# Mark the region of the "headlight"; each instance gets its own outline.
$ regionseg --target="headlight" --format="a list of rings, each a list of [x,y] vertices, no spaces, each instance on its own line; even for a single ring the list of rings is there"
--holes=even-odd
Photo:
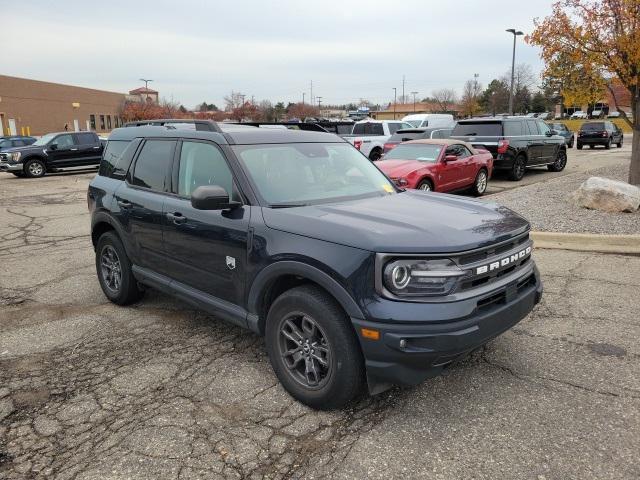
[[[14,152],[12,153],[11,154],[11,159],[14,161],[18,161],[21,157],[21,152]]]
[[[469,272],[461,269],[449,259],[435,259],[431,260],[419,259],[401,259],[387,263],[383,271],[383,281],[386,288],[396,296],[441,296],[450,294],[457,284],[460,277],[466,276]]]
[[[401,187],[408,185],[408,181],[404,178],[399,178],[397,179],[396,180],[396,184]]]

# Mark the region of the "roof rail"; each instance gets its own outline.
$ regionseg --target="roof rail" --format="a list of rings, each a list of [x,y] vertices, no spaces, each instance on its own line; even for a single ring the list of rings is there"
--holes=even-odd
[[[197,119],[151,119],[147,120],[139,120],[125,123],[124,127],[155,126],[166,126],[171,128],[171,124],[193,124],[196,131],[209,131],[221,133],[223,132],[217,123],[211,120]]]

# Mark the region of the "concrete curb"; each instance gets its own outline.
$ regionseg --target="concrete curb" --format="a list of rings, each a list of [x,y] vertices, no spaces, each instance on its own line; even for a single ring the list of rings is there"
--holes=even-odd
[[[547,232],[542,232],[532,231],[530,235],[534,243],[536,248],[549,249],[561,249],[577,251],[585,251],[607,253],[627,254],[640,255],[640,235],[609,235],[570,233]]]

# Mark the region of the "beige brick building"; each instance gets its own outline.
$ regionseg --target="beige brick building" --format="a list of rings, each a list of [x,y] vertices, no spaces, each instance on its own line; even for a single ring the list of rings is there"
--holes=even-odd
[[[105,133],[121,124],[119,112],[127,96],[126,94],[14,77],[0,75],[0,135],[23,134],[38,135],[65,130],[65,124],[69,131],[93,130],[99,133]]]

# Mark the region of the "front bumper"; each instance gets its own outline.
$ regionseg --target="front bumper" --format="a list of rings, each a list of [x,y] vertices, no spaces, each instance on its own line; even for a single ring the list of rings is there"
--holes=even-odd
[[[23,163],[12,163],[4,161],[0,161],[0,171],[6,172],[21,171],[23,170]]]
[[[370,340],[359,336],[364,355],[370,392],[374,394],[385,390],[395,384],[414,385],[439,374],[448,366],[515,325],[528,315],[541,298],[543,289],[537,268],[534,268],[533,274],[503,290],[492,293],[490,304],[478,301],[478,306],[470,315],[438,322],[435,317],[431,321],[398,323],[351,319],[359,334],[362,328],[378,330],[380,334],[379,340]],[[436,311],[427,304],[423,304],[425,318],[431,318],[430,313]],[[449,304],[452,310],[456,310],[458,301]]]

